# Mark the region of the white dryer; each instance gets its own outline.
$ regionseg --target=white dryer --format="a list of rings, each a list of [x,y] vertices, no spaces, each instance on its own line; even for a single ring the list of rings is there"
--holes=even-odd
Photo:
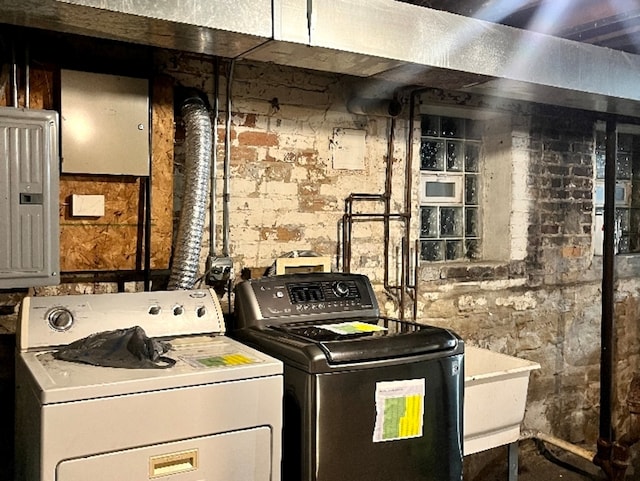
[[[223,316],[215,293],[208,290],[192,290],[25,298],[21,308],[16,365],[16,481],[164,481],[280,481],[283,369],[280,361],[224,336]],[[176,361],[167,369],[132,369],[105,367],[58,360],[52,354],[57,348],[93,334],[133,326],[141,326],[149,337],[168,340],[173,348],[165,355]]]

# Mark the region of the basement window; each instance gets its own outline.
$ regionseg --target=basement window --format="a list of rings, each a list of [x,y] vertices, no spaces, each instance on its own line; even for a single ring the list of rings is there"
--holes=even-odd
[[[617,135],[616,172],[615,207],[615,250],[617,254],[634,253],[640,252],[640,127],[631,125],[619,125]],[[595,172],[595,236],[594,243],[596,255],[603,255],[604,196],[606,151],[606,135],[603,125],[599,124],[596,133]]]
[[[480,155],[482,144],[483,123],[478,120],[435,115],[421,115],[420,172],[419,221],[420,259],[424,261],[452,261],[479,258],[481,235],[479,191],[480,187]]]

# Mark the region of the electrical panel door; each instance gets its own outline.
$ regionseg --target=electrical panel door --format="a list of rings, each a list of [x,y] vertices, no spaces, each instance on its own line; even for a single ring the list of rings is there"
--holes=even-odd
[[[0,288],[15,288],[59,284],[59,235],[58,202],[59,167],[58,138],[58,113],[53,111],[0,107]]]

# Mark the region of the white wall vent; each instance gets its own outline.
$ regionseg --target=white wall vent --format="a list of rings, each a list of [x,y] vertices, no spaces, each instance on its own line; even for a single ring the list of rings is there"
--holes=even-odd
[[[0,288],[15,288],[59,284],[59,236],[58,203],[59,168],[58,131],[58,113],[53,111],[23,109],[8,107],[0,107]]]

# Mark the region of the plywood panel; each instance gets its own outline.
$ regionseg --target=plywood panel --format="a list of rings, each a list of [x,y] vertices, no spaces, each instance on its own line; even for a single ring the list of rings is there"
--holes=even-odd
[[[173,79],[166,77],[162,77],[154,80],[152,87],[152,100],[153,104],[152,119],[153,130],[152,135],[152,192],[151,196],[152,204],[151,217],[152,221],[151,240],[151,268],[156,269],[165,269],[169,267],[172,243],[173,225],[173,175],[174,153],[174,118],[173,95]]]
[[[141,180],[133,177],[89,176],[65,175],[60,178],[60,221],[61,271],[102,270],[133,270],[142,266],[142,252],[140,248],[142,231],[143,217],[140,212],[141,190]],[[72,217],[70,211],[72,194],[91,195],[105,195],[105,216],[97,218]]]

